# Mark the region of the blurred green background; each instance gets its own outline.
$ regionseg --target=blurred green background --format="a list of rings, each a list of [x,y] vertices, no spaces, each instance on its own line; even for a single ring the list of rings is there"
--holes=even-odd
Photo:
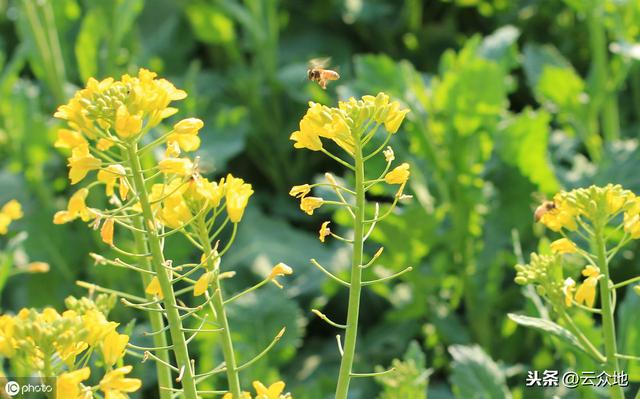
[[[559,189],[613,182],[640,193],[638,138],[640,119],[640,0],[403,0],[287,0],[112,0],[0,0],[0,204],[15,197],[25,205],[25,215],[0,242],[10,262],[47,261],[52,271],[43,275],[21,275],[10,279],[2,293],[2,312],[14,312],[25,306],[62,308],[65,296],[87,294],[74,281],[81,280],[138,293],[140,283],[127,272],[94,266],[87,253],[105,251],[96,234],[78,222],[57,227],[51,223],[54,212],[64,208],[71,191],[66,174],[66,155],[52,147],[59,123],[51,114],[91,77],[102,78],[149,68],[188,92],[175,119],[194,116],[203,119],[201,166],[206,175],[216,178],[231,172],[253,184],[255,190],[234,247],[223,260],[223,268],[239,273],[230,285],[240,287],[259,281],[276,262],[284,261],[296,270],[282,291],[273,286],[232,305],[229,312],[240,356],[246,359],[263,348],[283,324],[289,328],[275,350],[243,375],[243,381],[284,379],[296,399],[323,399],[332,397],[339,362],[334,330],[310,314],[313,306],[339,321],[346,315],[347,294],[308,263],[314,257],[340,276],[347,276],[349,251],[337,242],[320,243],[316,237],[320,223],[334,215],[338,231],[346,215],[320,211],[308,218],[288,194],[290,186],[315,180],[325,172],[341,170],[318,153],[294,150],[289,139],[310,100],[332,105],[339,99],[384,91],[412,110],[392,143],[398,159],[413,165],[409,191],[415,198],[378,226],[369,252],[384,244],[385,251],[373,273],[384,276],[413,265],[415,270],[391,285],[376,285],[363,296],[357,369],[394,363],[400,371],[379,380],[356,379],[350,398],[398,399],[445,398],[597,397],[595,390],[524,389],[526,371],[588,366],[586,357],[537,332],[517,327],[505,314],[515,312],[544,317],[548,314],[536,293],[513,284],[513,265],[532,250],[543,231],[532,223],[532,209]],[[640,354],[640,325],[630,322],[639,309],[637,296],[617,298],[621,352]],[[308,59],[329,56],[343,78],[324,91],[305,78]],[[197,364],[212,367],[221,360],[213,337],[198,341]],[[639,274],[633,246],[613,268],[614,280]],[[145,380],[144,392],[137,397],[153,398],[156,393],[153,369],[132,359],[137,374]],[[118,306],[112,316],[123,324],[136,317],[136,332],[150,331],[144,316]],[[189,257],[190,246],[175,239],[168,244],[169,257]],[[625,367],[633,382],[640,381],[640,367],[629,362]],[[597,328],[590,317],[577,318],[585,330]],[[132,342],[144,342],[137,333]]]

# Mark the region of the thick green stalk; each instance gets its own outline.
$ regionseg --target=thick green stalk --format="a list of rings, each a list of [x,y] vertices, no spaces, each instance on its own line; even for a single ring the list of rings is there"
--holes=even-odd
[[[620,372],[618,360],[616,356],[617,350],[615,324],[611,299],[611,293],[609,287],[609,283],[610,279],[604,237],[603,226],[597,226],[595,233],[595,246],[598,265],[603,276],[599,281],[599,287],[601,299],[602,319],[602,328],[603,330],[607,372],[611,374],[614,372]],[[624,399],[624,394],[620,385],[615,385],[611,384],[609,388],[611,399]]]
[[[156,228],[155,221],[148,194],[144,181],[144,177],[137,153],[137,144],[131,143],[127,147],[134,187],[140,199],[140,205],[142,209],[144,224],[147,231],[146,238],[152,257],[152,261],[163,295],[163,302],[171,336],[173,349],[179,370],[184,367],[181,381],[185,399],[197,399],[197,391],[191,363],[179,311],[176,306],[176,300],[168,273],[164,266],[165,262],[164,256]]]
[[[213,291],[213,299],[210,303],[215,312],[218,323],[222,329],[220,333],[222,336],[222,347],[226,368],[227,379],[229,385],[228,389],[232,394],[234,398],[243,398],[240,384],[239,373],[237,369],[237,364],[234,351],[230,328],[224,306],[224,301],[218,277],[220,270],[215,270],[213,280],[211,284]],[[199,240],[204,250],[204,254],[208,257],[207,264],[207,269],[213,272],[214,268],[215,260],[211,255],[212,249],[211,244],[203,215],[197,218],[197,224]]]
[[[156,369],[159,387],[166,388],[173,388],[171,372],[170,368],[164,364],[156,361]],[[153,331],[161,331],[164,327],[164,323],[161,312],[148,312],[151,325]],[[137,231],[133,231],[136,251],[139,253],[148,253],[148,250],[143,233]],[[167,339],[165,333],[153,334],[154,347],[167,347]],[[160,359],[166,363],[170,363],[169,354],[168,350],[157,350],[156,354]],[[172,395],[170,390],[164,389],[159,389],[159,393],[160,399],[171,399]],[[152,278],[149,274],[141,273],[142,283],[144,289],[148,286]],[[144,258],[138,264],[142,269],[151,270],[151,265],[148,259]],[[143,224],[141,218],[138,217],[133,219],[133,226],[137,229],[143,230]],[[148,299],[152,299],[151,295],[147,295]]]
[[[360,143],[357,143],[355,150],[355,181],[356,201],[354,213],[354,227],[353,250],[352,265],[346,328],[344,347],[336,391],[335,399],[347,399],[348,391],[355,354],[357,335],[362,278],[363,238],[365,214],[364,163]]]
[[[589,34],[592,57],[592,70],[594,82],[594,89],[595,93],[592,94],[594,105],[591,112],[601,115],[602,119],[602,128],[603,136],[608,140],[614,140],[619,138],[619,114],[617,100],[615,94],[611,92],[610,73],[608,66],[607,42],[605,29],[602,16],[602,6],[597,6],[589,13],[588,22]]]

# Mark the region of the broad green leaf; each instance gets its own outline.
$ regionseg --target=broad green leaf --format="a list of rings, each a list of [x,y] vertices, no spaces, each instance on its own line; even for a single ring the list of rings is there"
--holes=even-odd
[[[563,68],[571,68],[571,64],[554,46],[550,45],[528,44],[524,46],[523,53],[523,66],[529,87],[536,88],[544,67],[548,65]]]
[[[521,325],[539,330],[546,333],[549,333],[557,337],[570,344],[577,349],[584,351],[584,349],[575,336],[568,330],[554,322],[549,320],[510,313],[507,316],[512,320]]]
[[[199,135],[201,136],[202,143],[197,153],[201,158],[201,163],[205,170],[213,171],[214,170],[218,171],[223,170],[227,161],[239,153],[244,149],[246,139],[250,126],[248,122],[247,111],[245,107],[239,106],[234,107],[225,107],[208,119]]]
[[[448,349],[453,358],[452,371],[450,378],[453,388],[454,393],[457,398],[472,399],[498,399],[502,398],[507,399],[512,397],[507,387],[505,374],[499,366],[477,345],[471,346],[453,345]]]
[[[547,154],[549,135],[549,124],[551,117],[545,110],[535,111],[527,108],[519,114],[510,119],[500,128],[498,148],[501,156],[507,163],[517,167],[522,174],[530,179],[543,193],[554,194],[560,187]]]
[[[572,68],[566,67],[560,67],[552,65],[545,65],[542,70],[535,91],[540,101],[552,103],[550,104],[558,109],[557,110],[571,113],[574,110],[579,110],[586,102],[584,81]]]
[[[515,27],[511,25],[507,25],[500,28],[490,35],[484,38],[478,50],[478,54],[484,58],[495,61],[501,64],[508,70],[514,67],[518,64],[518,60],[517,41],[520,35],[520,31]]]

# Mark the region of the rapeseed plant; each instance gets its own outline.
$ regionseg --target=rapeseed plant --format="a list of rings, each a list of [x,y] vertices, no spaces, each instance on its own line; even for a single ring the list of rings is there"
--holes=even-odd
[[[382,253],[381,247],[368,262],[364,260],[363,246],[376,224],[392,212],[399,200],[407,197],[403,192],[410,174],[410,165],[404,163],[390,171],[394,158],[393,150],[387,145],[392,136],[396,133],[409,110],[401,108],[399,102],[390,100],[388,95],[380,92],[376,97],[367,95],[358,100],[351,98],[334,108],[311,102],[296,131],[290,137],[296,148],[320,151],[348,169],[354,174],[354,186],[349,188],[342,185],[329,173],[325,174],[326,182],[293,186],[289,195],[300,199],[300,209],[311,216],[315,210],[325,205],[331,205],[346,208],[353,222],[353,238],[340,237],[329,229],[330,220],[323,222],[319,231],[319,238],[323,243],[329,236],[352,245],[353,249],[350,281],[345,281],[332,273],[312,258],[311,262],[330,278],[349,289],[347,321],[344,325],[333,321],[317,309],[312,309],[316,315],[334,327],[345,330],[344,346],[338,335],[339,350],[342,357],[335,395],[336,399],[347,399],[350,381],[354,377],[369,377],[383,374],[394,370],[372,373],[353,373],[353,366],[356,347],[361,290],[363,286],[389,280],[412,270],[410,266],[393,275],[375,280],[363,281],[363,273]],[[366,193],[380,182],[398,186],[392,203],[384,214],[380,215],[378,203],[371,218],[366,217],[367,202]],[[367,179],[365,163],[381,152],[385,156],[386,166],[377,178]],[[328,187],[336,193],[337,201],[309,195],[314,187]],[[343,151],[348,160],[334,154],[326,148],[323,139],[329,139]],[[382,125],[386,131],[385,137],[380,144],[373,139]],[[367,152],[374,142],[378,145]]]
[[[550,254],[532,254],[529,264],[516,264],[516,284],[533,284],[538,293],[550,304],[557,315],[575,338],[580,347],[597,362],[604,364],[605,370],[610,376],[621,373],[619,359],[639,359],[635,356],[623,355],[618,352],[614,314],[618,289],[639,281],[640,276],[616,283],[610,278],[610,262],[621,249],[633,240],[640,238],[640,197],[618,185],[610,184],[604,187],[593,186],[556,194],[539,221],[549,229],[563,236],[550,244]],[[604,351],[593,344],[573,319],[569,310],[572,306],[600,317]],[[585,262],[580,274],[584,277],[580,285],[570,276],[565,276],[563,259],[567,256],[577,256]],[[610,398],[624,398],[623,390],[619,384],[609,384]],[[595,307],[599,295],[600,307]]]
[[[284,327],[264,351],[244,364],[238,364],[225,308],[229,303],[271,281],[279,285],[275,277],[293,273],[292,269],[282,264],[276,265],[270,275],[257,285],[229,298],[223,296],[222,279],[234,277],[234,271],[222,271],[221,261],[233,242],[240,222],[253,191],[250,184],[230,174],[218,181],[210,181],[199,173],[198,158],[193,159],[184,154],[198,149],[203,121],[196,118],[181,119],[167,132],[158,126],[165,120],[179,111],[170,104],[188,95],[168,81],[145,69],[140,69],[137,76],[124,75],[118,80],[108,78],[101,81],[92,79],[66,104],[59,107],[55,116],[66,121],[69,128],[59,130],[56,147],[71,149],[68,165],[71,184],[75,185],[95,175],[95,179],[72,195],[66,209],[54,215],[54,223],[65,223],[80,219],[99,231],[102,241],[123,258],[110,259],[98,254],[92,254],[96,264],[130,269],[140,274],[146,298],[83,282],[78,283],[90,289],[120,295],[122,304],[147,312],[153,329],[154,347],[146,348],[129,343],[127,347],[147,359],[156,360],[160,394],[163,399],[178,395],[191,399],[204,394],[225,394],[232,398],[244,398],[238,373],[261,358],[284,335]],[[197,335],[205,333],[219,334],[225,365],[198,374],[188,346]],[[165,240],[178,233],[186,237],[201,255],[198,262],[180,264],[164,257]],[[129,368],[118,368],[99,385],[102,391],[119,390],[126,392],[132,386],[126,377]],[[228,387],[218,391],[203,391],[197,386],[208,377],[226,372]],[[88,197],[104,185],[104,193],[112,206],[108,210],[87,206]],[[114,360],[112,348],[120,348],[126,340],[114,335],[107,343],[106,362]],[[133,250],[121,247],[127,232],[133,237]],[[165,155],[158,162],[152,155],[162,145]],[[187,328],[184,320],[197,320],[198,328]],[[221,234],[231,230],[225,244],[221,245]],[[73,381],[86,377],[82,372],[69,378]],[[171,364],[169,350],[173,352],[177,364]],[[162,133],[152,138],[154,128]],[[199,301],[194,307],[186,304],[191,301]],[[182,385],[174,388],[173,379]]]

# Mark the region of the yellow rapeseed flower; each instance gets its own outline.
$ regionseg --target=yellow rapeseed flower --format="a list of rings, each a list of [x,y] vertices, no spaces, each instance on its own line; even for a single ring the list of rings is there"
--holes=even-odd
[[[403,163],[395,168],[391,171],[387,173],[384,177],[385,182],[389,184],[404,184],[408,179],[410,175],[410,167],[408,163]]]
[[[103,138],[101,138],[97,141],[96,146],[96,148],[101,151],[106,151],[110,149],[115,143],[111,140]]]
[[[311,192],[311,188],[309,184],[302,184],[304,185],[300,185],[294,186],[292,187],[289,193],[290,196],[298,198],[304,197]]]
[[[256,399],[280,399],[282,393],[285,387],[285,383],[282,381],[278,381],[270,385],[268,388],[263,384],[259,381],[254,381],[253,386],[256,391]]]
[[[223,395],[222,399],[252,399],[251,394],[248,392],[243,392],[242,395],[244,397],[240,398],[234,398],[232,393],[230,392],[228,392]]]
[[[565,304],[568,308],[572,306],[573,293],[575,290],[576,283],[573,279],[569,277],[564,281],[562,290],[565,297]]]
[[[123,367],[118,368],[107,373],[102,379],[99,384],[100,389],[105,393],[105,399],[114,399],[127,398],[121,393],[129,393],[137,391],[141,387],[142,383],[140,379],[131,378],[127,378],[124,376],[132,371],[132,366],[128,365]]]
[[[69,173],[69,177],[71,181],[71,184],[76,184],[86,177],[89,171],[99,169],[101,165],[101,161],[90,154],[88,144],[82,144],[72,149],[72,156],[68,159]]]
[[[283,288],[281,284],[276,280],[276,277],[283,277],[287,275],[291,275],[293,272],[292,268],[285,264],[281,262],[274,266],[272,270],[267,279],[272,281],[274,284],[280,288]]]
[[[103,224],[100,233],[103,242],[109,245],[113,245],[113,241],[114,229],[115,219],[113,218],[108,218]]]
[[[163,299],[163,295],[160,284],[158,279],[155,275],[145,289],[145,293],[151,295],[156,296],[160,299]]]
[[[195,296],[200,296],[204,294],[207,290],[211,281],[213,274],[212,272],[206,271],[208,272],[203,273],[194,285],[194,289],[193,294]]]
[[[53,224],[63,224],[74,220],[79,217],[84,221],[90,221],[94,216],[90,211],[85,202],[90,190],[86,188],[81,188],[70,197],[67,207],[67,210],[59,211],[54,215]]]
[[[72,130],[66,129],[59,129],[57,133],[57,139],[54,143],[54,147],[59,148],[67,148],[72,149],[76,147],[81,145],[88,144],[86,139],[82,135],[80,132]]]
[[[133,115],[129,112],[128,108],[124,105],[120,105],[116,111],[115,130],[117,134],[120,138],[125,139],[132,137],[138,134],[142,129],[142,113],[137,113]]]
[[[105,336],[116,330],[118,323],[107,321],[104,315],[100,312],[96,310],[88,310],[82,317],[82,321],[87,332],[87,335],[84,340],[91,346],[94,346],[103,340]]]
[[[566,238],[561,238],[551,243],[550,248],[552,252],[559,254],[569,254],[576,253],[578,249],[577,245],[572,241]]]
[[[229,174],[226,181],[226,208],[230,221],[237,224],[241,219],[248,203],[249,197],[253,194],[252,185],[245,183],[241,178],[236,178]]]
[[[175,124],[173,129],[173,133],[169,134],[168,139],[168,144],[177,143],[182,151],[195,151],[200,145],[200,139],[198,135],[199,130],[205,125],[202,120],[195,118],[187,118],[189,119],[184,119]]]
[[[1,209],[0,208],[0,213],[7,215],[12,221],[17,220],[23,217],[23,213],[21,204],[17,200],[13,199],[3,205]]]
[[[331,234],[331,231],[329,227],[330,221],[326,221],[324,222],[323,222],[319,231],[319,239],[321,242],[325,242],[325,238]]]
[[[159,168],[162,173],[167,174],[174,174],[182,176],[192,175],[193,171],[193,164],[191,160],[187,158],[168,158],[159,162]]]
[[[81,382],[87,380],[90,376],[91,371],[89,367],[85,367],[74,371],[66,372],[58,376],[56,380],[56,395],[58,398],[73,399],[82,399],[87,397],[82,392],[81,385],[80,387]]]
[[[596,293],[596,289],[599,279],[601,275],[599,269],[590,265],[585,267],[581,274],[586,277],[587,277],[579,287],[577,288],[575,296],[575,301],[578,303],[583,303],[589,307],[593,307],[595,301]]]
[[[313,215],[315,209],[321,207],[323,203],[323,199],[319,197],[302,197],[300,205],[300,209],[307,213],[309,215]]]
[[[0,235],[3,235],[8,233],[8,228],[12,221],[10,217],[4,213],[0,213]]]
[[[7,358],[11,358],[15,354],[16,346],[16,341],[14,335],[15,326],[15,322],[14,318],[8,315],[0,315],[0,354]]]
[[[124,352],[129,341],[129,336],[124,334],[120,334],[114,331],[113,331],[106,335],[103,341],[102,348],[103,357],[106,365],[109,366],[113,366],[124,354]]]
[[[126,170],[121,164],[112,164],[103,169],[100,170],[97,175],[97,180],[105,184],[105,191],[107,196],[109,197],[113,196],[116,182],[117,180],[119,184],[119,193],[122,199],[126,199],[129,188],[126,181]]]

